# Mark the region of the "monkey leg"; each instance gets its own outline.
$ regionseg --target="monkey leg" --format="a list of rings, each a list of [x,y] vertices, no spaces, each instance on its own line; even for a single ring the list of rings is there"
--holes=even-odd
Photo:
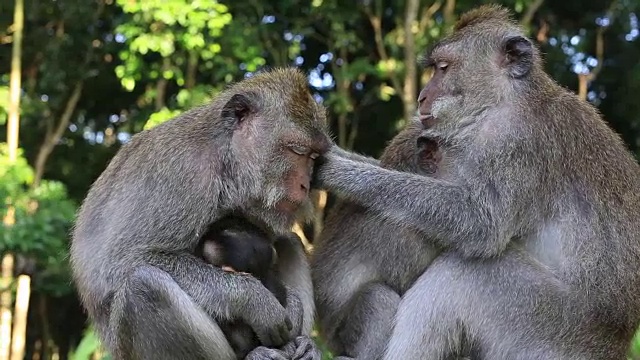
[[[382,283],[370,283],[363,286],[350,302],[349,306],[343,309],[345,316],[336,334],[344,350],[344,355],[360,359],[377,359],[383,354],[392,330],[394,317],[400,302],[400,296],[392,289]]]
[[[546,269],[523,253],[510,251],[499,258],[480,260],[464,259],[453,253],[443,254],[423,273],[401,300],[395,320],[395,324],[384,359],[454,359],[471,353],[473,358],[498,360],[543,359],[606,359],[592,355],[593,344],[589,343],[588,328],[590,320],[586,316],[586,306],[564,285]],[[577,341],[580,335],[583,342]]]
[[[129,359],[144,360],[168,360],[173,359],[196,360],[216,359],[223,360],[235,360],[236,356],[217,323],[208,316],[178,285],[166,272],[151,266],[144,266],[136,269],[125,281],[114,297],[111,310],[110,323],[111,336],[107,337],[115,340],[114,349],[114,359],[125,360]]]

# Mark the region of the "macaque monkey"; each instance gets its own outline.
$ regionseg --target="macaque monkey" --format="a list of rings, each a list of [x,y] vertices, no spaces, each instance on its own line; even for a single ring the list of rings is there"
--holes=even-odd
[[[439,42],[424,56],[424,64],[435,72],[418,97],[420,118],[425,125],[424,135],[436,140],[447,167],[439,166],[435,177],[387,169],[343,155],[345,150],[331,150],[319,160],[313,183],[417,235],[425,242],[443,250],[401,297],[383,360],[445,359],[470,354],[472,358],[499,360],[526,359],[624,359],[640,318],[640,166],[615,132],[608,126],[594,107],[556,83],[544,71],[538,49],[504,8],[493,5],[480,7],[462,16],[452,33]],[[400,233],[377,251],[384,255],[404,241]],[[356,257],[346,278],[367,276]]]
[[[328,133],[324,108],[315,102],[309,90],[307,77],[298,70],[290,68],[258,73],[226,89],[209,104],[191,110],[149,130],[137,134],[122,147],[89,191],[78,213],[71,246],[73,278],[90,319],[95,323],[100,338],[115,359],[182,359],[186,360],[205,359],[235,360],[237,356],[218,324],[242,322],[254,332],[260,344],[245,359],[317,359],[319,355],[309,336],[315,311],[308,264],[301,244],[288,236],[295,221],[308,218],[312,205],[309,193],[315,159],[326,152],[332,143]],[[277,269],[288,296],[299,301],[286,301],[286,308],[256,277],[225,271],[206,262],[194,253],[208,227],[231,214],[238,214],[279,241]],[[287,355],[280,350],[284,347],[295,352]]]

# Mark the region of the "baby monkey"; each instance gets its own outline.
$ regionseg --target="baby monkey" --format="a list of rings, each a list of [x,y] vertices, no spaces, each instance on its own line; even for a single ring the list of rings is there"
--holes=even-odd
[[[259,280],[266,288],[274,294],[277,299],[283,306],[287,306],[287,289],[279,279],[278,271],[276,266],[277,260],[277,253],[272,240],[266,232],[243,218],[232,216],[223,219],[211,225],[203,237],[200,246],[201,256],[205,261],[226,271],[253,276]],[[248,325],[237,322],[220,324],[221,328],[239,359],[244,359],[246,355],[259,345],[259,340]],[[285,352],[296,349],[281,349]]]
[[[259,228],[244,219],[237,217],[228,217],[212,225],[203,238],[201,251],[203,259],[212,265],[221,267],[225,271],[242,273],[251,275],[260,280],[265,287],[274,294],[280,303],[284,306],[286,305],[286,287],[278,280],[276,264],[277,260],[277,253],[269,236]]]

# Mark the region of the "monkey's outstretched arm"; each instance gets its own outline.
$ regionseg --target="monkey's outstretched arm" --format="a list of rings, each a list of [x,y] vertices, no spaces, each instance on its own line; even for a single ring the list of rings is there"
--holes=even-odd
[[[352,152],[347,151],[343,149],[338,146],[333,146],[331,151],[337,154],[338,156],[355,161],[360,162],[368,163],[374,165],[379,166],[380,162],[379,160],[374,158],[359,154]]]
[[[389,170],[369,164],[350,160],[331,152],[325,156],[322,164],[316,171],[316,186],[335,192],[339,196],[372,209],[393,220],[403,224],[409,224],[424,234],[425,238],[438,240],[443,246],[454,248],[464,256],[475,257],[491,257],[503,252],[511,237],[496,230],[505,227],[495,223],[498,218],[494,212],[502,206],[495,197],[489,198],[487,194],[479,194],[462,185],[413,174]]]
[[[246,322],[255,332],[262,344],[266,346],[281,346],[290,340],[291,323],[286,315],[285,311],[273,294],[269,291],[254,277],[237,273],[230,273],[209,264],[189,253],[154,253],[147,260],[150,265],[158,268],[169,274],[183,291],[191,297],[195,303],[216,320],[232,321],[240,319]]]

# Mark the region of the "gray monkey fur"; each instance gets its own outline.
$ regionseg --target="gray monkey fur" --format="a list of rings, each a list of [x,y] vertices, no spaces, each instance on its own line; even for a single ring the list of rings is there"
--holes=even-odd
[[[434,178],[381,168],[339,155],[344,150],[328,152],[316,173],[317,185],[421,235],[421,239],[444,249],[400,300],[384,359],[443,359],[468,352],[481,359],[624,359],[632,338],[640,322],[640,188],[640,168],[630,152],[593,107],[557,84],[544,72],[539,52],[505,10],[496,6],[483,6],[462,16],[452,35],[442,40],[427,56],[426,64],[436,69],[434,76],[420,94],[420,115],[430,125],[424,134],[438,140],[448,167]],[[352,277],[362,273],[354,260]]]
[[[232,360],[236,357],[216,321],[241,320],[252,328],[263,345],[250,354],[248,359],[282,359],[285,355],[269,347],[296,348],[292,358],[317,358],[316,347],[309,349],[308,337],[313,323],[314,305],[308,264],[301,244],[294,241],[280,242],[281,281],[302,301],[303,314],[292,313],[300,309],[286,309],[255,277],[225,272],[194,255],[195,248],[208,225],[231,213],[238,213],[275,236],[289,233],[294,220],[303,216],[311,204],[305,179],[310,177],[311,153],[324,153],[330,142],[326,128],[325,110],[312,99],[305,74],[293,69],[276,69],[255,75],[230,87],[209,104],[189,111],[167,122],[137,134],[122,147],[90,189],[78,213],[71,246],[71,261],[74,280],[83,303],[103,343],[115,359],[209,359]],[[300,326],[292,329],[292,320],[301,316]],[[296,213],[275,209],[290,209],[295,200]]]
[[[401,297],[438,254],[440,250],[432,244],[424,241],[419,233],[381,217],[378,213],[370,211],[355,203],[340,199],[328,213],[311,259],[312,274],[317,312],[321,335],[331,351],[346,358],[375,359],[382,355],[388,338],[391,334],[393,320]],[[424,128],[417,120],[410,123],[392,140],[383,153],[379,163],[381,167],[430,176],[435,175],[437,160],[433,157],[434,149],[418,146],[418,140]]]

